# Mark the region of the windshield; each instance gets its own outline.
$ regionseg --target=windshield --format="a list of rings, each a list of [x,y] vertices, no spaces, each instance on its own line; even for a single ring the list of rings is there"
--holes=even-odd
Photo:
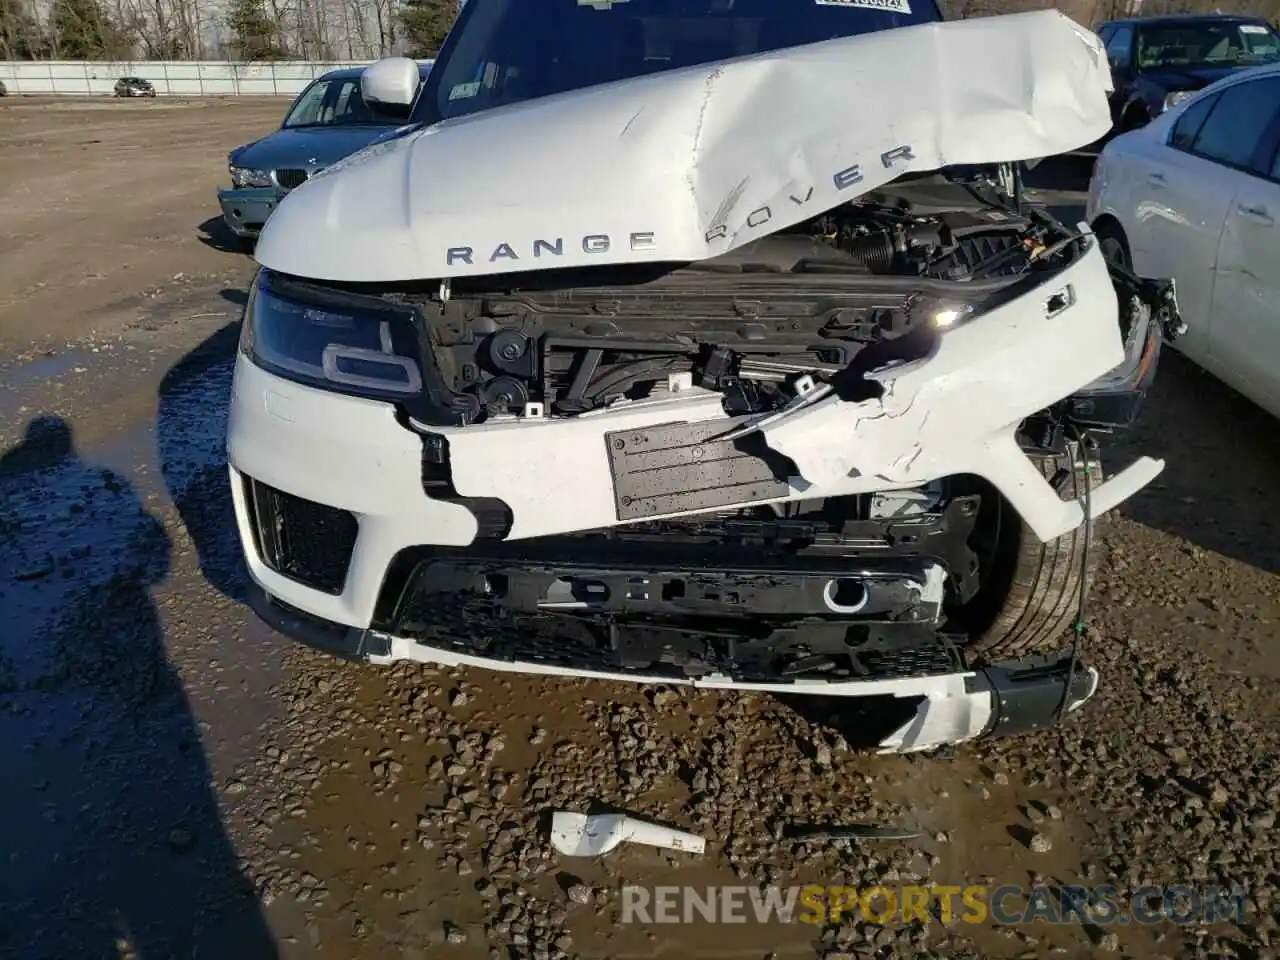
[[[339,125],[400,123],[395,119],[374,111],[364,100],[360,92],[359,75],[346,78],[317,81],[305,90],[294,103],[283,124],[284,128]]]
[[[604,83],[718,60],[941,19],[933,0],[539,0],[468,0],[434,67],[413,119],[429,122]]]
[[[1137,65],[1139,70],[1163,67],[1248,64],[1280,60],[1280,37],[1268,26],[1257,23],[1222,21],[1197,22],[1154,25],[1140,28],[1137,34]]]

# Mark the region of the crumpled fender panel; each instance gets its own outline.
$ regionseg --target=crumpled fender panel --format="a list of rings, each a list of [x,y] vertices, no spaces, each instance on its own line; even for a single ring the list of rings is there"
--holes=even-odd
[[[387,282],[588,265],[707,259],[806,219],[913,171],[1037,158],[1080,148],[1110,129],[1110,72],[1098,37],[1054,10],[1045,11],[900,28],[621,81],[479,113],[366,149],[332,166],[289,195],[273,214],[257,245],[256,258],[267,267],[297,276],[353,282]]]

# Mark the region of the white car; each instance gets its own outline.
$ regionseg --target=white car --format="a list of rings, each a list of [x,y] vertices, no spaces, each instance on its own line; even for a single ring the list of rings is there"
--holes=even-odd
[[[1116,138],[1102,151],[1090,184],[1087,215],[1109,256],[1141,274],[1173,277],[1187,330],[1177,346],[1189,358],[1275,416],[1280,416],[1280,64],[1271,64],[1235,74],[1204,89],[1142,129]]]
[[[364,72],[365,97],[414,107],[409,129],[325,169],[283,199],[262,233],[236,368],[228,437],[232,495],[259,614],[302,641],[379,664],[406,659],[565,675],[898,700],[882,749],[910,750],[1048,724],[1091,697],[1099,678],[1069,631],[1088,584],[1090,522],[1150,482],[1163,464],[1145,457],[1103,482],[1087,435],[1129,425],[1177,313],[1166,285],[1110,269],[1093,236],[1020,206],[996,185],[1013,161],[1065,152],[1097,139],[1109,126],[1107,63],[1097,38],[1054,11],[942,23],[931,0],[907,2],[469,0],[422,88],[412,61],[384,59]]]

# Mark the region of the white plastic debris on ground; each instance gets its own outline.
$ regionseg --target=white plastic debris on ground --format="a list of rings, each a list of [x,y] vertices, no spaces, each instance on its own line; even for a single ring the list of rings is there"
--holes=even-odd
[[[614,813],[589,815],[570,811],[558,811],[553,814],[551,830],[551,841],[554,848],[564,856],[589,857],[608,853],[622,843],[627,842],[701,855],[705,850],[705,842],[701,837],[669,827]]]

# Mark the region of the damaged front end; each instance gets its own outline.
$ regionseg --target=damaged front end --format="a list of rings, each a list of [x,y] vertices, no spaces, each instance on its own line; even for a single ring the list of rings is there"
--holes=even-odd
[[[909,750],[1046,724],[1089,698],[1098,684],[1068,632],[1089,578],[1091,522],[1145,486],[1164,465],[1146,457],[1103,479],[1095,439],[1134,422],[1165,342],[1182,329],[1172,286],[1107,263],[1087,225],[1071,228],[1020,202],[1013,169],[961,168],[895,147],[846,195],[847,165],[821,198],[802,179],[759,176],[750,152],[733,149],[755,129],[728,80],[741,71],[753,93],[801,85],[801,66],[870,71],[926,42],[943,63],[993,37],[1041,71],[1027,50],[1058,51],[1088,74],[1074,119],[1083,137],[1105,116],[1105,98],[1090,86],[1106,62],[1054,13],[996,27],[938,24],[879,48],[867,36],[751,62],[640,80],[509,110],[393,143],[299,189],[274,215],[258,251],[264,265],[247,307],[229,436],[234,496],[261,615],[308,642],[377,663],[411,659],[515,670],[770,691],[886,698],[907,709],[877,740],[885,750]],[[635,229],[562,231],[517,244],[491,216],[472,232],[485,242],[451,243],[448,203],[414,180],[418,153],[492,142],[501,130],[532,166],[545,148],[544,121],[570,109],[580,125],[663,114],[696,122],[698,164],[686,183],[640,176],[668,127],[655,118],[631,162],[654,207],[670,202],[671,233]],[[389,236],[383,259],[357,256],[350,278],[339,276],[337,241],[305,271],[298,238],[348,216]],[[1030,107],[989,117],[1008,151],[1039,156],[1046,122]],[[377,217],[342,200],[384,181],[408,189],[399,217]],[[718,209],[677,210],[708,169],[739,185]],[[980,146],[926,116],[938,128],[922,138],[972,158]],[[430,249],[442,265],[428,280],[385,274],[412,268],[409,253]],[[847,125],[845,100],[814,106],[821,123]],[[403,213],[439,203],[444,227]],[[994,79],[969,76],[974,105]],[[704,111],[690,113],[690,91],[702,91]],[[757,180],[774,193],[746,200]]]
[[[1171,283],[1143,280],[1104,262],[1088,229],[1069,230],[1038,210],[1022,210],[989,179],[940,174],[910,177],[843,208],[715,259],[681,267],[624,268],[452,281],[446,291],[382,290],[378,304],[414,318],[413,354],[422,385],[399,403],[403,425],[421,442],[421,485],[428,498],[463,510],[475,527],[397,551],[359,650],[373,659],[419,656],[527,666],[553,671],[773,690],[819,683],[826,692],[868,693],[867,683],[940,680],[978,670],[953,705],[991,694],[994,706],[892,746],[929,746],[974,726],[1009,731],[1048,722],[1053,711],[1091,695],[1097,676],[1060,654],[1069,641],[1060,621],[1045,622],[1054,640],[1021,666],[974,655],[975,607],[999,606],[999,546],[990,542],[990,515],[1002,504],[1043,542],[1066,536],[1130,495],[1161,468],[1145,458],[1081,495],[1065,499],[1034,463],[1072,455],[1088,435],[1122,430],[1132,422],[1156,367],[1161,343],[1181,328]],[[254,294],[334,312],[352,307],[353,291],[271,275]]]

